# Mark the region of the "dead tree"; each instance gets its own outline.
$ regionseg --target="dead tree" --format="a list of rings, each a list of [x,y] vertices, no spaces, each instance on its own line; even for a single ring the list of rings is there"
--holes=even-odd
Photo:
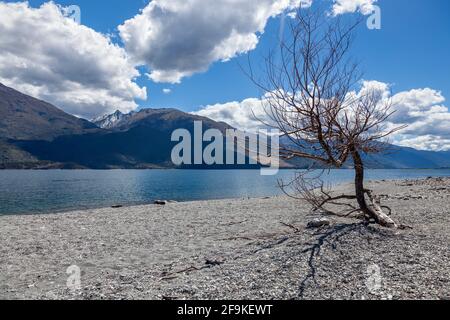
[[[363,154],[367,154],[380,152],[385,144],[383,140],[400,128],[388,128],[385,123],[393,113],[391,103],[376,90],[359,90],[361,79],[357,64],[350,59],[348,55],[358,21],[351,24],[343,23],[340,19],[312,9],[300,9],[280,44],[279,50],[270,53],[265,62],[263,81],[257,79],[250,64],[249,77],[265,92],[264,108],[269,120],[265,121],[267,125],[278,128],[288,143],[282,143],[280,153],[285,159],[305,158],[328,168],[341,168],[351,162],[355,172],[355,194],[335,196],[325,188],[320,176],[312,178],[300,173],[293,182],[282,187],[295,185],[302,199],[306,199],[313,205],[315,210],[325,210],[326,205],[347,206],[346,214],[358,212],[385,227],[399,227],[383,210],[378,197],[364,186],[364,168]],[[341,200],[356,200],[356,205]]]

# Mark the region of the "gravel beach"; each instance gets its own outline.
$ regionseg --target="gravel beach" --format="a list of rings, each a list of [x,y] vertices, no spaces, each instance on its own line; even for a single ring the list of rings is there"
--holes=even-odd
[[[390,230],[373,225],[369,226],[355,219],[328,217],[332,225],[316,229],[306,229],[307,224],[321,215],[311,214],[307,204],[285,197],[207,201],[101,209],[42,215],[0,216],[0,299],[356,299],[450,299],[450,179],[431,179],[407,181],[380,181],[368,183],[393,210],[393,219],[414,229]],[[81,270],[80,289],[67,288],[68,272],[70,265]]]

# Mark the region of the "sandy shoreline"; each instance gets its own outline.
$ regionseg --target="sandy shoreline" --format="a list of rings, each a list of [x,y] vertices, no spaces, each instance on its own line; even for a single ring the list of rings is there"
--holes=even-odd
[[[429,180],[372,182],[371,186],[380,194],[388,195],[383,201],[394,209],[394,218],[402,223],[410,225],[415,229],[395,232],[373,227],[366,228],[357,220],[330,217],[333,226],[320,230],[306,230],[306,224],[318,216],[310,214],[307,205],[285,197],[277,197],[266,199],[224,200],[172,203],[162,206],[151,205],[117,208],[109,208],[40,215],[0,216],[0,298],[7,299],[238,299],[445,299],[450,298],[450,179],[427,179]],[[73,292],[67,288],[67,267],[77,265],[81,271],[81,289]],[[381,276],[379,281],[372,276],[379,271]],[[285,225],[295,226],[296,230]]]

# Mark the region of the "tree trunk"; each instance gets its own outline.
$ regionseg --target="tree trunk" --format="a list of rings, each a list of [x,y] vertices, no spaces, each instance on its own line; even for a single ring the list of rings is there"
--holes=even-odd
[[[372,195],[371,191],[364,189],[364,165],[361,156],[357,150],[353,150],[352,155],[354,163],[355,177],[355,189],[357,201],[360,208],[363,213],[367,216],[374,219],[379,224],[385,227],[394,228],[398,227],[396,223],[386,214],[382,210],[379,203],[378,199]],[[372,203],[372,206],[369,206],[366,201],[366,194],[368,195]]]

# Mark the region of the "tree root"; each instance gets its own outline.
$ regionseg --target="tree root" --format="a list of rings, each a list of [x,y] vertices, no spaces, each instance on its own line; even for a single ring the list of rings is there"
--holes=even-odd
[[[295,232],[293,233],[298,233],[302,231],[297,227],[293,225],[287,223],[281,222],[280,222],[282,225],[291,229]]]
[[[344,218],[349,217],[359,212],[359,218],[363,218],[367,221],[371,221],[387,228],[394,228],[403,230],[406,229],[412,229],[412,227],[398,224],[391,218],[392,214],[392,209],[385,205],[381,205],[381,197],[374,195],[373,190],[365,189],[364,192],[368,198],[368,202],[366,208],[361,208],[350,203],[346,202],[340,202],[340,200],[352,200],[357,198],[353,195],[346,195],[332,196],[330,192],[326,192],[322,187],[320,190],[320,195],[314,194],[313,192],[305,193],[304,199],[313,205],[313,212],[319,211],[319,210],[326,214]],[[343,207],[347,208],[339,212],[325,208],[326,205],[331,205]],[[387,213],[384,212],[385,209]]]

